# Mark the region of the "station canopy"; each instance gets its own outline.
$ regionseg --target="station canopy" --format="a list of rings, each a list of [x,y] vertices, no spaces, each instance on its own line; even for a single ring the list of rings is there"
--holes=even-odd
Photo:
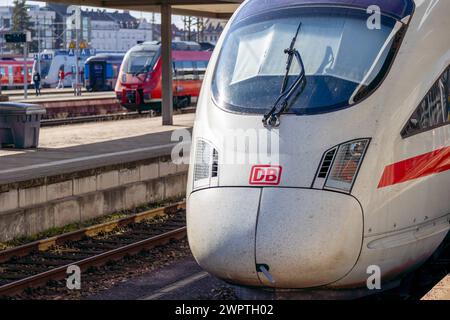
[[[49,2],[71,5],[90,6],[104,8],[150,12],[160,12],[161,6],[167,4],[172,6],[172,13],[177,15],[198,16],[222,19],[228,19],[243,1],[244,0],[53,0]]]

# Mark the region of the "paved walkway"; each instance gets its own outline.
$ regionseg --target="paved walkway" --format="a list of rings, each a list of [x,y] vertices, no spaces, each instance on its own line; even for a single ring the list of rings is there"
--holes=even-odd
[[[173,126],[161,126],[161,118],[150,118],[104,122],[44,128],[41,129],[40,147],[36,150],[0,150],[0,184],[22,181],[98,167],[147,159],[149,155],[158,156],[169,154],[175,144],[171,141],[172,131],[192,128],[195,114],[185,114],[175,116]]]

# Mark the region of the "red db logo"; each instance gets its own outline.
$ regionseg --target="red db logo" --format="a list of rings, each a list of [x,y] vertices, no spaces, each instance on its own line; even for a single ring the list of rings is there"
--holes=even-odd
[[[271,185],[275,186],[280,184],[282,172],[282,166],[259,165],[254,167],[253,165],[249,181],[250,185]]]

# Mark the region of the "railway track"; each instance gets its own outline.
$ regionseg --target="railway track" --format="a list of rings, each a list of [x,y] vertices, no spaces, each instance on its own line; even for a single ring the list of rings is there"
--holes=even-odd
[[[76,265],[83,271],[93,267],[98,267],[113,261],[119,260],[126,256],[137,254],[143,250],[153,248],[167,244],[174,240],[180,240],[186,238],[185,215],[185,203],[179,203],[174,205],[137,214],[132,216],[47,239],[34,242],[0,252],[0,297],[6,297],[21,293],[25,289],[45,285],[51,280],[57,281],[65,278],[68,267]]]

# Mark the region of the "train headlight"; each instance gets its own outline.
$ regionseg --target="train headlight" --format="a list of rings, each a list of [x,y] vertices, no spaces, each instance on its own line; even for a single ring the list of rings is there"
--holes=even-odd
[[[208,142],[202,139],[199,139],[196,144],[194,169],[194,173],[193,177],[194,183],[193,189],[195,190],[205,188],[209,188],[218,185],[218,167],[219,155],[217,150]]]
[[[338,147],[331,167],[325,183],[325,188],[338,190],[350,193],[357,176],[360,167],[370,141],[369,139],[362,139],[343,144]]]

